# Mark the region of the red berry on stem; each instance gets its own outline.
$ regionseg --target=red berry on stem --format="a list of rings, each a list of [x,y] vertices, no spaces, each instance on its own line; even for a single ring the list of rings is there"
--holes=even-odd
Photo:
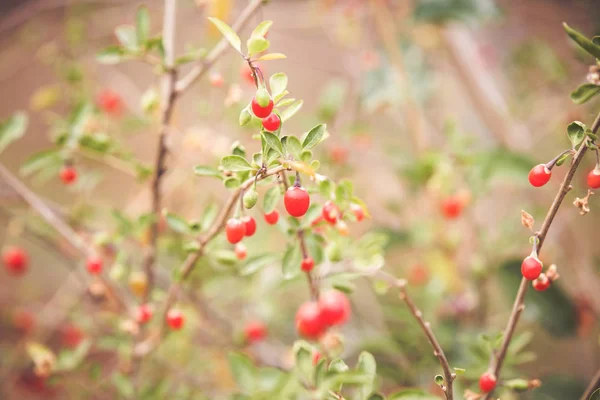
[[[274,132],[278,130],[281,124],[281,122],[280,118],[277,114],[273,113],[270,114],[270,115],[265,118],[262,119],[262,124],[265,130],[272,132]]]
[[[529,280],[533,280],[539,277],[542,271],[543,266],[541,261],[534,255],[530,255],[524,259],[521,266],[521,270],[522,274],[525,278]]]
[[[256,231],[256,226],[257,228],[256,222],[254,218],[250,216],[245,216],[241,218],[241,219],[245,226],[245,235],[249,237],[253,236]]]
[[[270,213],[264,215],[265,220],[268,224],[273,225],[277,223],[279,218],[279,214],[277,210],[275,210]]]
[[[487,372],[480,376],[479,384],[480,390],[485,393],[488,393],[495,389],[497,381],[495,376],[492,372]]]
[[[532,284],[533,288],[537,291],[544,291],[548,289],[551,285],[551,281],[546,274],[542,273],[532,282]]]
[[[257,342],[263,340],[267,335],[267,329],[265,325],[260,321],[251,321],[246,324],[244,329],[246,340],[251,343]]]
[[[299,334],[304,337],[311,339],[315,339],[322,335],[326,329],[326,325],[322,317],[320,308],[317,302],[306,302],[300,306],[296,314],[296,327]]]
[[[441,211],[444,217],[448,219],[454,219],[458,218],[461,214],[463,209],[464,203],[462,199],[459,196],[455,195],[446,198],[442,200],[441,205]]]
[[[587,182],[589,187],[593,189],[595,189],[600,188],[600,169],[595,168],[588,174],[587,178]]]
[[[234,250],[236,257],[240,260],[244,260],[247,256],[247,250],[246,246],[242,243],[237,243]]]
[[[143,304],[138,307],[136,314],[136,321],[141,324],[145,324],[146,323],[152,318],[153,312],[152,307],[147,304]]]
[[[224,81],[223,76],[218,72],[212,72],[209,79],[211,85],[214,87],[222,87],[224,83]]]
[[[365,216],[363,208],[359,205],[354,203],[351,203],[350,206],[351,211],[353,212],[355,216],[357,221],[359,222],[363,220]]]
[[[97,275],[101,273],[103,268],[103,261],[100,257],[96,256],[92,256],[87,259],[86,265],[88,272],[94,275]]]
[[[300,217],[304,215],[307,211],[310,205],[310,197],[307,191],[303,187],[295,186],[291,186],[286,192],[284,196],[284,204],[287,211],[290,215],[296,217]]]
[[[269,100],[269,104],[265,107],[259,106],[261,105],[257,102],[256,97],[253,97],[251,104],[252,111],[255,116],[259,118],[265,118],[270,116],[274,106],[273,100]]]
[[[310,272],[314,267],[314,261],[312,257],[307,257],[302,260],[301,267],[302,271],[306,272]]]
[[[84,337],[83,333],[77,326],[73,325],[68,325],[63,328],[61,334],[61,338],[62,344],[66,347],[71,348],[75,348],[80,344]]]
[[[532,168],[528,176],[530,184],[535,187],[539,187],[543,186],[550,180],[551,176],[551,170],[547,168],[545,164],[539,164]]]
[[[349,319],[351,311],[350,303],[344,294],[336,290],[332,290],[321,295],[318,302],[319,307],[321,311],[321,316],[324,323],[330,326],[339,325],[343,324]]]
[[[176,330],[180,330],[183,326],[185,321],[184,320],[184,316],[182,312],[176,309],[173,309],[169,310],[166,317],[167,321],[167,323],[171,329]]]
[[[246,233],[245,223],[241,220],[236,218],[232,218],[227,221],[226,226],[226,233],[227,239],[230,243],[235,244],[241,241]]]
[[[76,169],[72,166],[63,166],[60,171],[59,175],[62,182],[67,185],[71,184],[75,182],[77,178],[77,173]]]
[[[340,211],[336,204],[331,201],[326,201],[323,206],[322,211],[322,218],[331,224],[335,224],[337,220],[337,219],[340,215]]]
[[[9,247],[5,249],[2,255],[3,264],[4,264],[8,272],[15,276],[22,275],[27,270],[28,262],[28,256],[25,250],[17,247]]]

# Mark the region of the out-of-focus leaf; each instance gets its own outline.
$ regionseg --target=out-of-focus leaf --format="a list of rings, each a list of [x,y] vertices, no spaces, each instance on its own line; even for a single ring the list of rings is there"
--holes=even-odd
[[[346,81],[339,79],[334,79],[329,82],[323,90],[319,100],[318,109],[318,115],[323,119],[328,120],[332,118],[338,111],[345,102],[348,88]]]
[[[190,231],[189,225],[186,220],[172,213],[166,213],[166,221],[170,228],[179,233],[183,233],[187,234],[191,232]]]
[[[253,31],[251,35],[251,37],[264,37],[268,32],[273,23],[273,21],[269,20],[265,20],[260,23]]]
[[[130,378],[120,373],[114,373],[111,380],[114,386],[122,397],[126,399],[133,398],[135,391],[132,381]]]
[[[590,100],[597,95],[600,91],[600,86],[591,83],[587,83],[581,85],[571,92],[570,97],[575,104],[581,104],[585,103]]]
[[[250,275],[269,265],[273,263],[279,258],[273,254],[268,253],[264,254],[255,256],[249,258],[246,262],[240,269],[239,273],[243,276]]]
[[[114,45],[105,48],[99,51],[96,56],[97,61],[102,64],[111,65],[117,64],[121,62],[124,58],[126,54],[122,47]]]
[[[28,122],[28,117],[23,111],[19,111],[0,124],[0,152],[2,152],[9,144],[23,136],[26,130]]]
[[[74,350],[63,350],[59,355],[57,362],[57,371],[69,371],[75,369],[83,361],[89,350],[92,344],[90,340],[85,340],[78,345]]]
[[[223,35],[227,41],[231,44],[234,49],[241,53],[241,41],[238,35],[233,31],[231,27],[222,21],[217,18],[211,17],[208,18]]]
[[[146,6],[140,6],[137,11],[136,16],[136,23],[137,43],[139,47],[143,46],[149,38],[150,32],[150,17],[148,9]]]
[[[275,209],[281,198],[281,189],[277,186],[269,189],[265,194],[263,201],[263,209],[266,214],[271,213]]]
[[[479,171],[482,179],[487,180],[493,177],[505,177],[515,181],[527,182],[526,178],[532,166],[536,164],[535,160],[528,155],[512,152],[502,148],[497,149],[477,155],[475,162],[479,165]]]
[[[228,355],[231,372],[238,386],[242,391],[244,393],[250,394],[254,392],[256,387],[256,381],[257,371],[251,360],[246,355],[239,353],[232,352]]]
[[[286,122],[288,120],[293,116],[301,109],[303,104],[303,100],[297,100],[283,111],[281,112],[280,117],[282,121],[282,122]]]
[[[263,55],[258,58],[257,57],[257,61],[267,61],[272,60],[285,59],[287,58],[286,55],[285,55],[281,53],[269,53]]]
[[[127,25],[122,25],[115,28],[115,34],[123,47],[129,50],[134,51],[138,49],[138,42],[136,30],[135,26]]]
[[[57,169],[62,165],[62,159],[58,150],[54,149],[49,149],[37,153],[32,156],[26,161],[22,165],[20,171],[25,177],[42,169],[53,167]]]
[[[301,257],[302,257],[299,245],[295,244],[288,247],[283,257],[282,263],[282,267],[283,279],[288,280],[293,278],[297,276],[300,272]]]
[[[579,32],[575,30],[570,27],[565,23],[562,24],[569,37],[588,53],[598,59],[600,59],[600,46],[596,44],[586,37]]]
[[[263,52],[269,49],[270,43],[268,40],[263,37],[252,37],[247,41],[248,55],[250,57]]]
[[[375,359],[370,352],[362,351],[359,356],[356,368],[358,372],[361,372],[368,376],[371,376],[371,380],[369,383],[361,385],[360,391],[362,395],[362,398],[366,398],[373,390],[373,383],[376,377],[376,373],[377,367]]]
[[[215,168],[208,166],[198,165],[194,167],[194,173],[199,176],[207,176],[221,178],[221,175],[219,170]]]

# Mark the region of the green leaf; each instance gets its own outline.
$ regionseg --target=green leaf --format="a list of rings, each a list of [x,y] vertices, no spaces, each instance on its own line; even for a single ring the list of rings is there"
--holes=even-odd
[[[149,87],[143,94],[140,100],[140,104],[141,108],[144,113],[149,114],[158,109],[160,103],[158,91],[153,87]]]
[[[70,371],[74,369],[81,364],[90,349],[92,344],[90,340],[85,340],[78,345],[74,350],[65,350],[60,353],[59,354],[57,361],[56,371]]]
[[[292,155],[295,159],[300,159],[301,154],[302,150],[302,146],[298,138],[294,136],[286,136],[285,139],[285,147],[287,154]],[[282,141],[283,143],[283,138]]]
[[[150,33],[150,17],[148,9],[146,6],[140,6],[137,11],[136,16],[136,23],[137,43],[140,48],[145,44],[149,37]]]
[[[200,219],[200,223],[202,227],[202,229],[206,230],[212,224],[215,219],[217,215],[218,209],[216,204],[214,203],[210,203],[206,208],[203,213],[201,218]]]
[[[269,20],[265,20],[260,23],[253,31],[251,35],[253,37],[264,37],[268,32],[273,23],[273,21]]]
[[[235,49],[241,54],[241,41],[238,35],[233,31],[231,27],[224,22],[218,19],[219,18],[209,17],[208,19],[212,22],[223,35],[227,41],[231,44],[231,46]]]
[[[287,87],[288,82],[288,78],[286,74],[281,72],[272,75],[269,80],[269,83],[272,95],[274,98],[283,93]]]
[[[375,393],[371,395],[370,395],[367,400],[385,400],[385,396],[379,393]]]
[[[265,194],[263,201],[263,209],[265,214],[271,213],[275,209],[281,198],[281,191],[278,185],[269,189]]]
[[[293,350],[294,355],[295,359],[295,366],[297,370],[300,374],[304,380],[306,380],[311,384],[314,380],[314,373],[313,375],[314,368],[312,360],[313,353],[313,349],[311,345],[305,341],[299,340],[294,343]]]
[[[597,95],[600,91],[600,86],[589,83],[581,85],[570,94],[570,97],[575,104],[581,104],[585,103]]]
[[[374,356],[368,352],[362,351],[359,356],[356,368],[358,372],[361,372],[368,376],[372,376],[371,382],[363,385],[360,389],[363,398],[366,398],[373,390],[373,383],[375,379],[376,375],[376,362]]]
[[[122,398],[128,399],[133,397],[135,393],[135,389],[133,385],[132,380],[123,374],[119,373],[114,373],[112,376],[112,382],[114,386],[117,390]]]
[[[279,155],[283,155],[283,148],[280,139],[274,134],[270,132],[262,132],[262,135],[269,147],[276,151]]]
[[[577,31],[571,28],[565,23],[563,21],[563,26],[570,38],[574,41],[582,48],[597,59],[600,59],[600,46],[595,44],[589,39]]]
[[[97,53],[96,58],[99,63],[108,65],[112,65],[120,63],[125,58],[125,53],[122,47],[115,45],[111,46],[108,46]]]
[[[243,267],[240,268],[239,272],[241,276],[245,276],[250,275],[271,264],[272,264],[278,260],[277,256],[268,252],[267,254],[264,254],[251,257],[247,260]]]
[[[18,111],[6,120],[0,124],[0,153],[10,144],[14,141],[22,137],[26,130],[28,123],[28,118],[26,114],[22,111]]]
[[[283,123],[284,122],[285,122],[298,112],[302,107],[303,103],[303,100],[298,100],[295,102],[283,111],[281,112],[280,117]]]
[[[247,356],[240,353],[231,352],[228,357],[231,371],[236,383],[243,393],[250,394],[255,392],[257,371],[251,360]]]
[[[129,50],[134,51],[138,49],[138,44],[137,40],[136,27],[129,25],[120,25],[115,30],[115,34],[117,38],[123,47]]]
[[[567,134],[571,142],[573,147],[577,146],[584,140],[585,136],[586,125],[579,121],[574,121],[568,125],[567,130]]]
[[[249,162],[244,158],[240,156],[236,155],[232,155],[230,156],[226,156],[221,159],[221,165],[227,170],[235,172],[242,171],[249,171],[253,169]]]
[[[224,186],[228,189],[233,189],[237,188],[241,185],[241,181],[236,177],[232,176],[225,178],[224,182],[223,180]]]
[[[202,176],[207,176],[221,178],[221,174],[219,170],[215,168],[208,166],[198,165],[194,167],[194,171],[195,175]]]
[[[38,171],[42,169],[46,169],[54,166],[57,170],[61,166],[63,162],[58,149],[49,149],[37,153],[32,156],[24,163],[22,165],[20,169],[20,173],[25,176],[29,175]]]
[[[278,103],[277,104],[278,107],[284,107],[289,106],[289,105],[294,103],[297,100],[294,98],[291,98],[283,100]]]
[[[319,124],[311,129],[306,136],[302,143],[303,150],[307,150],[312,148],[320,142],[324,136],[326,129],[326,124]]]
[[[282,264],[282,272],[284,280],[288,280],[294,278],[300,273],[301,255],[300,247],[296,244],[293,245],[288,247],[283,257]]]
[[[256,59],[258,61],[268,61],[272,60],[285,59],[287,58],[284,54],[280,53],[268,53],[270,54],[265,54]]]
[[[440,398],[436,396],[427,393],[419,389],[404,389],[389,396],[387,400],[439,400]]]
[[[263,52],[267,50],[270,46],[270,42],[266,39],[262,37],[252,37],[247,41],[248,55],[250,57]]]
[[[172,213],[166,213],[166,220],[169,227],[175,231],[179,233],[186,233],[184,234],[190,233],[189,225],[186,220]]]
[[[466,369],[462,368],[455,367],[453,368],[455,372],[457,375],[461,375],[465,373],[466,371]]]

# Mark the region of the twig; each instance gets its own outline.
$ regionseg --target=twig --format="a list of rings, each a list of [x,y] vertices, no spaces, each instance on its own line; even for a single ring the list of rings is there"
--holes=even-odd
[[[310,270],[305,272],[310,291],[312,300],[318,300],[320,295],[319,286]],[[307,250],[306,241],[305,243],[304,229],[297,230],[297,236],[300,246],[303,259],[305,259],[310,256]],[[289,187],[289,183],[286,175],[284,170],[279,175],[283,186],[286,191]]]
[[[524,301],[527,290],[530,287],[529,282],[526,278],[522,278],[507,325],[504,331],[503,340],[499,350],[493,353],[490,362],[490,369],[498,380],[508,348],[521,314],[525,306]],[[584,157],[588,148],[587,146],[589,139],[586,137],[580,146],[572,161],[568,171],[550,208],[543,222],[540,230],[536,235],[539,241],[537,245],[538,255],[552,223],[566,195],[571,189],[570,184],[577,169]],[[596,133],[600,127],[600,114],[598,114],[591,128],[592,132]],[[485,395],[484,400],[489,399],[493,392],[491,392]]]
[[[600,387],[600,368],[595,375],[586,389],[580,400],[590,400],[591,396],[595,390],[599,389]]]
[[[166,321],[166,315],[177,299],[181,290],[182,282],[185,281],[193,270],[197,262],[203,254],[205,248],[210,241],[221,232],[239,197],[240,193],[250,187],[257,180],[261,180],[289,169],[287,166],[280,166],[266,171],[257,177],[251,177],[232,193],[218,215],[211,227],[205,235],[198,239],[199,249],[188,256],[179,269],[178,279],[172,283],[168,291],[161,314],[162,321]],[[134,349],[134,353],[135,357],[142,357],[151,352],[158,344],[160,339],[164,334],[164,324],[160,324],[160,330],[157,335],[151,335],[145,340],[137,344]]]
[[[209,54],[185,76],[178,81],[175,88],[177,94],[186,90],[206,73],[224,52],[229,48],[229,44],[225,38],[222,38]],[[235,32],[239,32],[244,27],[251,17],[265,0],[252,0],[242,12],[241,14],[232,26],[232,28]]]
[[[96,256],[96,250],[91,246],[64,221],[42,200],[33,192],[28,188],[2,164],[0,162],[0,174],[7,183],[50,225],[72,245],[76,249],[86,257]],[[124,310],[129,310],[125,301],[125,295],[104,276],[100,273],[99,278],[110,294]]]
[[[175,85],[177,77],[177,71],[174,67],[174,56],[176,13],[176,0],[165,0],[165,7],[163,23],[163,39],[165,66],[167,70],[162,83],[162,108],[161,127],[153,177],[151,184],[152,192],[152,211],[154,218],[150,227],[150,236],[148,249],[142,264],[147,278],[147,287],[143,297],[145,302],[150,295],[154,286],[154,265],[156,260],[157,244],[159,233],[159,225],[162,207],[162,178],[166,171],[166,160],[168,149],[169,126],[177,96]]]

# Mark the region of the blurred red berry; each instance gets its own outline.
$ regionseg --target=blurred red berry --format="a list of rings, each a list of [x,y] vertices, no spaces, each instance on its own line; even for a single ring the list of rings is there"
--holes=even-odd
[[[94,275],[97,275],[101,273],[103,268],[103,261],[100,257],[96,256],[92,256],[87,259],[87,263],[86,264],[88,272]]]
[[[309,339],[316,339],[324,333],[326,329],[326,325],[322,317],[321,310],[317,302],[306,302],[300,306],[296,314],[296,326],[297,330],[300,335]]]
[[[307,257],[303,259],[301,263],[301,267],[302,271],[306,272],[310,272],[314,267],[314,261],[312,257]]]
[[[316,366],[319,362],[321,358],[321,353],[317,351],[314,351],[313,354],[312,358],[312,362],[313,366]]]
[[[17,329],[21,331],[25,334],[30,333],[34,328],[35,324],[35,320],[34,316],[31,312],[23,310],[17,310],[13,313],[12,320],[13,326]]]
[[[318,305],[321,312],[321,317],[324,323],[331,326],[344,324],[349,318],[351,313],[350,303],[344,294],[336,290],[332,290],[321,295],[318,302]]]
[[[265,220],[268,224],[273,225],[277,223],[279,218],[279,214],[277,210],[275,210],[270,213],[264,215]]]
[[[222,75],[218,72],[212,72],[209,79],[211,86],[216,87],[222,87],[224,83],[224,79]]]
[[[267,329],[264,323],[260,321],[251,321],[246,324],[244,329],[246,340],[251,343],[254,343],[263,340],[267,335]]]
[[[246,246],[242,243],[237,243],[234,250],[236,257],[240,260],[244,260],[247,256],[247,250]]]
[[[119,117],[122,113],[123,109],[123,103],[121,97],[115,92],[109,89],[105,89],[99,93],[97,100],[97,104],[100,109],[107,114],[115,117]]]
[[[363,220],[365,216],[363,208],[359,205],[351,202],[350,207],[351,210],[355,216],[356,220],[359,222]]]
[[[153,315],[153,311],[151,306],[147,304],[143,304],[138,307],[138,308],[136,312],[136,321],[141,324],[145,324],[146,323],[151,319]]]
[[[245,236],[249,236],[247,237],[253,236],[256,231],[257,226],[254,218],[250,216],[243,216],[241,219],[245,226]]]
[[[595,189],[600,188],[600,169],[595,168],[591,171],[590,171],[587,177],[587,182],[589,187],[593,189]]]
[[[442,200],[441,205],[441,211],[443,216],[448,219],[454,219],[458,218],[461,214],[464,206],[464,202],[462,198],[458,195],[454,195],[446,198]]]
[[[176,330],[180,330],[183,326],[185,321],[184,320],[184,316],[182,312],[176,309],[172,309],[168,311],[166,319],[167,319],[167,323],[171,329]]]
[[[331,201],[326,201],[323,206],[322,211],[322,216],[324,220],[331,224],[335,224],[337,220],[340,215],[340,211],[337,205]]]
[[[16,247],[9,247],[4,250],[2,255],[3,263],[5,267],[10,274],[15,276],[19,276],[25,273],[27,269],[28,265],[28,254],[24,249]]]
[[[548,289],[551,285],[551,281],[546,274],[542,273],[532,282],[532,284],[533,288],[537,291],[544,291]]]
[[[235,244],[241,241],[246,234],[246,230],[244,222],[236,218],[232,218],[227,221],[226,226],[226,235],[227,239],[230,243]]]
[[[70,348],[75,348],[80,344],[84,337],[84,335],[80,328],[74,325],[67,325],[62,329],[61,334],[61,341],[64,346]]]
[[[76,181],[78,174],[77,175],[77,170],[72,166],[63,166],[60,171],[59,174],[61,181],[66,185],[72,184]]]

